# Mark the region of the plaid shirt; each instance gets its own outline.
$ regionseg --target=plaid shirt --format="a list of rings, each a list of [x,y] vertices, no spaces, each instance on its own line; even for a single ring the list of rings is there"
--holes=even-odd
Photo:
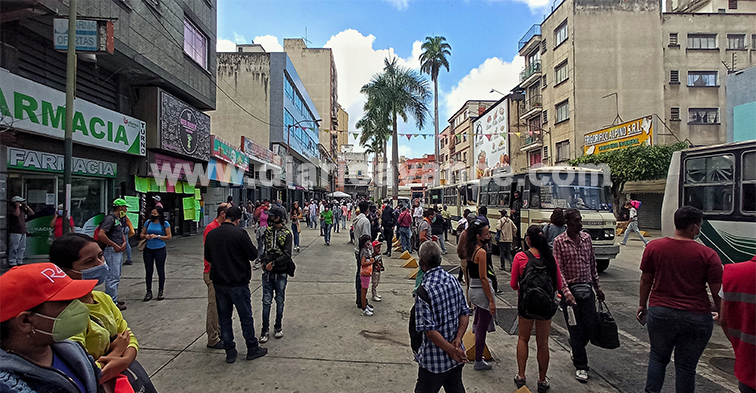
[[[596,289],[600,289],[595,256],[590,235],[582,230],[579,234],[579,240],[576,245],[565,231],[554,239],[553,248],[554,256],[558,263],[562,276],[562,282],[566,284],[562,290],[565,295],[570,293],[568,285],[586,283],[592,284]]]
[[[459,317],[471,314],[458,280],[440,267],[436,267],[425,273],[421,284],[427,291],[432,305],[426,304],[419,296],[415,296],[416,327],[417,331],[438,331],[448,342],[452,342],[456,336],[459,326]],[[426,336],[415,359],[422,368],[434,373],[443,373],[455,367],[460,363],[456,362],[443,350],[434,344]]]

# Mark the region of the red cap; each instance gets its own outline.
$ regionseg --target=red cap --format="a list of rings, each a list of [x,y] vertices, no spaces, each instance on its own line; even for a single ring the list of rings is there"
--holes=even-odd
[[[372,245],[374,247],[380,246],[381,244],[381,242],[380,242],[376,240],[376,241],[373,242]]]
[[[77,299],[91,292],[97,284],[97,280],[73,280],[54,263],[39,263],[14,267],[0,277],[0,323],[17,316],[21,312],[28,310],[48,301],[63,301]]]

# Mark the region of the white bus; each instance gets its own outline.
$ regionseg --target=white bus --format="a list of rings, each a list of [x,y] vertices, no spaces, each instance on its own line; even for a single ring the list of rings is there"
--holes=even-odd
[[[705,245],[715,250],[725,264],[746,261],[756,255],[756,141],[748,141],[687,149],[674,153],[669,167],[662,209],[662,234],[671,237],[674,233],[674,212],[680,207],[686,205],[693,206],[703,211],[704,219],[699,240]]]

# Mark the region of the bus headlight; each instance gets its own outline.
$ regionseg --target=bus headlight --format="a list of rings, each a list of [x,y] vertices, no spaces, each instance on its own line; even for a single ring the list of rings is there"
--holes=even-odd
[[[615,235],[615,231],[611,229],[605,229],[604,232],[604,238],[607,239],[613,239]]]

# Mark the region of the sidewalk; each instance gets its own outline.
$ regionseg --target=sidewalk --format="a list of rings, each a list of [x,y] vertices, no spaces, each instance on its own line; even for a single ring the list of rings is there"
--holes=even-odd
[[[129,306],[124,315],[141,346],[138,359],[150,374],[156,387],[161,393],[218,391],[347,392],[413,392],[418,366],[413,360],[407,330],[409,310],[413,303],[411,293],[414,281],[405,278],[411,270],[402,268],[397,252],[385,260],[386,267],[379,289],[384,301],[375,304],[374,317],[362,317],[354,303],[354,258],[348,230],[333,235],[330,248],[324,245],[318,231],[303,228],[300,253],[295,253],[296,276],[288,281],[283,329],[285,336],[279,340],[273,338],[265,345],[269,350],[268,356],[252,361],[243,360],[245,349],[237,317],[234,316],[235,340],[242,356],[233,365],[224,363],[224,351],[206,348],[207,340],[205,336],[206,287],[202,279],[202,236],[178,238],[168,243],[167,278],[164,301],[144,302],[144,268],[140,253],[135,251],[133,265],[124,267],[119,296]],[[497,331],[489,334],[487,341],[494,360],[494,370],[481,372],[466,366],[463,374],[467,392],[514,392],[516,388],[512,380],[516,370],[515,350],[517,339],[497,327]],[[575,380],[568,350],[552,338],[550,344],[551,358],[549,374],[553,392],[604,392],[617,391],[595,375],[586,386]],[[261,302],[260,271],[255,271],[250,286],[257,335],[261,324]],[[527,374],[530,387],[534,389],[537,378],[535,341],[532,337]],[[500,297],[500,308],[506,307],[506,301],[513,303],[515,296],[508,286],[509,275],[502,275],[499,279],[504,292]],[[456,264],[453,242],[450,247],[445,264]],[[555,326],[552,337],[565,333]]]

